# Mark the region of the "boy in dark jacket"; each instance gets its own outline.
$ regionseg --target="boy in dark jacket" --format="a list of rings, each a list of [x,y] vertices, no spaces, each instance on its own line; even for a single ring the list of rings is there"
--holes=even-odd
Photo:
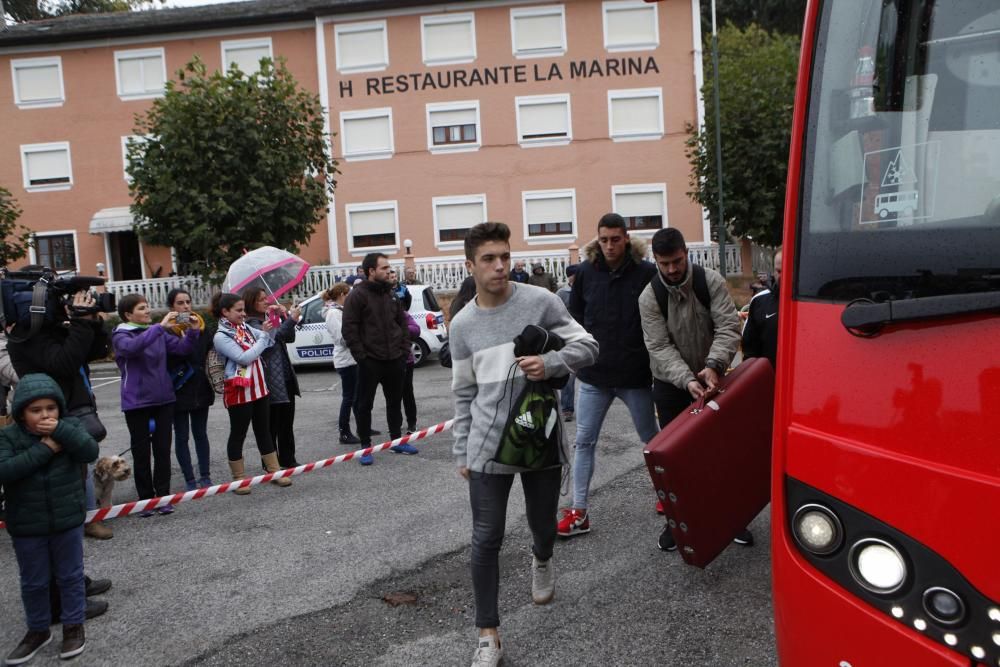
[[[85,587],[83,568],[83,526],[85,518],[85,493],[79,466],[94,461],[98,455],[98,443],[72,418],[68,418],[64,397],[57,383],[45,374],[29,374],[21,379],[15,392],[12,409],[15,422],[0,431],[0,479],[7,492],[7,525],[19,566],[21,590],[28,628],[23,640],[7,658],[6,665],[17,665],[28,661],[51,640],[49,586],[52,573],[58,583],[62,605],[63,639],[59,658],[70,658],[84,651]]]

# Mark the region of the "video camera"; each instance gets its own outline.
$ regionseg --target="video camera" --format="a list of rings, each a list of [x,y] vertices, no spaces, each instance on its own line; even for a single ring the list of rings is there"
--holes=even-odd
[[[29,336],[40,322],[53,323],[65,320],[67,311],[70,317],[86,316],[100,312],[114,312],[116,308],[114,293],[98,293],[92,288],[105,284],[104,278],[85,276],[58,277],[51,268],[31,266],[17,271],[0,270],[0,294],[4,326],[19,324],[32,327]],[[89,291],[96,302],[90,307],[73,306],[73,297],[79,291]]]

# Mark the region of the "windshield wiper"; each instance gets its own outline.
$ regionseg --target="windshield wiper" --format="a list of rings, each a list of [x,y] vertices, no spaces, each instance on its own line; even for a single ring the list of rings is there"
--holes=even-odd
[[[841,316],[842,325],[852,334],[862,336],[872,336],[880,332],[883,327],[890,324],[930,319],[982,312],[1000,311],[1000,292],[993,291],[900,299],[877,302],[867,299],[854,300],[846,306]]]

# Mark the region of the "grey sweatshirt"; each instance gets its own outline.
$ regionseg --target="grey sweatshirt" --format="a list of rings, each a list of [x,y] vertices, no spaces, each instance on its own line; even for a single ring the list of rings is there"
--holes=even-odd
[[[595,363],[599,347],[595,339],[570,316],[561,299],[545,289],[511,282],[514,291],[509,300],[497,308],[482,309],[474,299],[452,320],[449,337],[453,366],[453,392],[455,396],[455,416],[453,453],[458,466],[466,466],[472,471],[500,474],[517,473],[523,469],[493,462],[511,406],[525,385],[525,376],[515,364],[513,339],[529,324],[535,324],[561,337],[565,342],[564,349],[544,354],[545,378],[558,377]],[[506,382],[513,371],[513,380]]]

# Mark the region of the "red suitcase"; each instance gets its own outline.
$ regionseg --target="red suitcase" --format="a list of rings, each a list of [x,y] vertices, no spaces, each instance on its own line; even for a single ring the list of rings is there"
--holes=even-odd
[[[644,452],[645,460],[658,496],[662,500],[669,525],[685,562],[704,569],[769,502],[770,455],[773,417],[774,372],[767,358],[753,358],[741,364],[721,381],[718,391],[706,401],[699,400],[672,421],[649,442]]]

